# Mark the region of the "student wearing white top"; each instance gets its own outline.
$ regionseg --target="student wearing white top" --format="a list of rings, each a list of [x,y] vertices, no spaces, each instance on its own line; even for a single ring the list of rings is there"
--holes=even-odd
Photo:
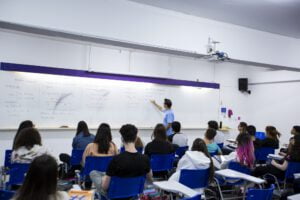
[[[41,141],[41,137],[37,129],[33,128],[26,128],[21,131],[20,132],[15,142],[14,147],[11,158],[12,163],[31,163],[34,158],[44,154],[48,154],[49,153],[46,148],[43,147]]]
[[[214,142],[218,144],[224,143],[225,139],[224,137],[224,133],[218,130],[218,123],[215,121],[212,120],[208,122],[208,128],[212,128],[212,129],[216,130],[217,133],[215,137],[214,138]]]
[[[174,144],[178,145],[180,147],[188,146],[188,139],[186,135],[180,132],[181,130],[181,126],[180,122],[176,121],[175,120],[172,124],[172,128],[174,133],[170,136],[168,137],[169,141],[173,143]]]
[[[30,166],[24,182],[13,198],[13,200],[69,200],[70,198],[68,194],[64,192],[57,191],[58,166],[56,160],[50,156],[46,154],[35,158],[32,162]]]
[[[195,139],[192,146],[191,151],[187,151],[183,157],[179,160],[178,165],[176,171],[168,180],[179,181],[180,175],[180,170],[185,169],[205,169],[210,168],[210,182],[213,178],[214,170],[213,162],[208,151],[205,143],[202,139],[198,138],[196,139]]]

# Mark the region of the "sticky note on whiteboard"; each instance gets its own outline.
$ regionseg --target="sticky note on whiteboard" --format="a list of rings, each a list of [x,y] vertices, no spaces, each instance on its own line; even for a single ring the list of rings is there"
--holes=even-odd
[[[221,109],[221,113],[226,113],[227,110],[226,107],[222,107]]]

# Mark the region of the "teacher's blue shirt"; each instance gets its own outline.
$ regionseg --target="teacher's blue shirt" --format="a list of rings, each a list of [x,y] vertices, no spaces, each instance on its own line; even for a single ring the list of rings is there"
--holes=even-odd
[[[167,125],[173,122],[175,117],[174,118],[174,114],[172,110],[171,109],[168,109],[163,111],[164,113],[164,117],[163,124],[167,127]],[[167,136],[169,136],[173,134],[173,131],[171,126],[169,129],[167,129]]]

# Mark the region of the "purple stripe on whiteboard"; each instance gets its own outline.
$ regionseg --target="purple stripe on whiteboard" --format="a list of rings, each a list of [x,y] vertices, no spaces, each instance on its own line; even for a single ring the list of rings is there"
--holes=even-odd
[[[96,72],[92,72],[81,70],[67,69],[48,67],[37,66],[31,65],[16,64],[10,63],[1,63],[1,70],[8,71],[28,72],[33,73],[49,74],[56,75],[70,76],[90,78],[106,79],[113,80],[140,82],[168,85],[185,86],[200,87],[218,89],[220,88],[220,85],[217,83],[202,82],[182,80],[165,78],[161,78],[141,76],[128,75],[118,74],[106,73]]]

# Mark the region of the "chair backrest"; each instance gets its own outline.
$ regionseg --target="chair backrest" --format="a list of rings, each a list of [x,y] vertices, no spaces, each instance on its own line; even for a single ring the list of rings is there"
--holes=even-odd
[[[300,162],[288,162],[288,166],[286,171],[285,174],[285,178],[288,179],[294,179],[294,174],[296,173],[300,173]]]
[[[260,147],[262,148],[257,148],[255,151],[255,155],[256,161],[266,161],[268,159],[268,155],[270,154],[274,154],[275,153],[275,149],[274,148],[266,147]]]
[[[201,200],[201,195],[199,194],[193,197],[181,199],[182,200]]]
[[[10,168],[11,164],[11,160],[12,150],[6,150],[5,153],[4,167]]]
[[[140,147],[135,149],[139,152],[137,153],[141,153],[142,154],[144,149],[142,148],[144,147]],[[123,145],[120,149],[120,153],[121,153],[125,152],[125,148]]]
[[[111,177],[110,184],[108,190],[108,198],[110,199],[125,198],[130,197],[134,197],[142,193],[143,193],[144,186],[145,182],[145,176],[140,176],[138,177],[131,177],[127,178],[115,177]]]
[[[85,165],[83,171],[83,175],[88,176],[91,171],[96,170],[102,172],[106,172],[108,166],[113,157],[114,156],[103,156],[99,157],[93,156],[88,156],[87,158],[86,156]]]
[[[174,153],[172,154],[155,154],[151,155],[151,168],[153,172],[158,172],[171,170],[173,168],[173,164],[175,159],[175,155]]]
[[[255,135],[256,138],[262,140],[264,140],[266,137],[265,132],[256,132]]]
[[[81,164],[82,158],[84,151],[85,150],[74,149],[72,150],[71,159],[71,164],[72,166],[79,165]]]
[[[274,188],[275,188],[274,185],[271,185],[271,187],[267,189],[249,189],[247,193],[247,197],[246,200],[272,200]]]
[[[246,166],[244,166],[237,162],[233,161],[231,161],[228,166],[228,169],[230,169],[246,174],[250,175],[251,174],[251,170]]]
[[[0,199],[3,200],[8,200],[12,199],[13,195],[14,197],[15,192],[14,191],[0,190]]]
[[[30,164],[25,164],[13,163],[10,168],[9,173],[10,174],[8,184],[7,182],[7,186],[15,185],[19,185],[22,184],[25,178],[25,176],[30,166]]]
[[[182,157],[189,148],[189,146],[185,146],[181,147],[178,147],[176,150],[175,154],[180,158]]]
[[[220,143],[216,144],[218,145],[220,149],[222,149],[224,145],[224,143]]]
[[[183,169],[180,171],[180,175],[179,182],[184,185],[190,188],[194,189],[198,188],[202,188],[207,187],[209,178],[209,168],[207,169],[197,169],[193,170],[187,169]]]
[[[211,157],[212,157],[219,154],[218,150],[212,153],[209,153]]]

